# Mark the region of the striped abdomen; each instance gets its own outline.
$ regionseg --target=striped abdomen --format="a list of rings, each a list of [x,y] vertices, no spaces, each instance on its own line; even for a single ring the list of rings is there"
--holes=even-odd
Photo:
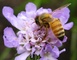
[[[65,32],[61,23],[59,19],[55,18],[53,21],[49,22],[50,27],[52,30],[55,36],[61,40],[63,40],[65,33]]]

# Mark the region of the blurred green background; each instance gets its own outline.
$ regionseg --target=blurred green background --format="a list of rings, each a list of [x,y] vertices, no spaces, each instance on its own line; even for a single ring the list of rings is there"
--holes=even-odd
[[[14,58],[16,55],[16,50],[14,49],[10,49],[4,46],[3,40],[2,35],[3,37],[3,29],[8,26],[13,28],[15,30],[17,29],[15,28],[4,18],[2,14],[2,10],[3,6],[9,6],[13,8],[15,12],[15,16],[16,15],[21,11],[25,9],[25,5],[29,2],[32,2],[36,4],[38,8],[41,7],[48,8],[52,8],[52,10],[53,10],[59,7],[68,3],[72,3],[71,4],[69,7],[69,8],[71,12],[70,13],[70,17],[69,21],[73,21],[74,22],[74,26],[73,27],[70,31],[66,31],[66,35],[68,36],[68,41],[65,43],[64,44],[62,47],[62,48],[66,48],[66,52],[62,53],[58,59],[61,60],[77,60],[77,0],[0,0],[0,60],[14,60]]]

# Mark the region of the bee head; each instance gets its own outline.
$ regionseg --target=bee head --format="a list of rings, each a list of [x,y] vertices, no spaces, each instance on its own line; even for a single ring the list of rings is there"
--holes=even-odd
[[[40,15],[35,18],[36,23],[41,26],[49,26],[49,22],[50,22],[52,18],[51,19],[52,16],[48,13],[44,13]]]

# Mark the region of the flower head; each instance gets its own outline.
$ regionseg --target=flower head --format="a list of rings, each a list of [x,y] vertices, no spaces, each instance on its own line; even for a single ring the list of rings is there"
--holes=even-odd
[[[15,27],[19,30],[17,33],[14,33],[13,29],[11,27],[7,27],[4,29],[4,33],[3,37],[5,46],[9,48],[16,48],[18,54],[21,54],[14,59],[17,60],[23,60],[27,59],[27,57],[31,55],[32,57],[34,53],[36,55],[38,56],[39,55],[41,56],[40,60],[48,60],[46,59],[52,60],[50,59],[54,60],[58,60],[57,59],[59,56],[61,52],[65,51],[66,50],[59,51],[58,47],[62,46],[62,43],[66,42],[67,38],[65,35],[63,41],[61,41],[57,38],[55,37],[51,29],[49,28],[47,32],[48,32],[46,36],[46,31],[45,27],[42,27],[40,30],[40,26],[38,26],[35,20],[36,20],[35,18],[40,15],[44,13],[48,13],[50,14],[55,18],[59,18],[62,24],[64,29],[69,30],[71,27],[72,29],[73,23],[74,22],[66,23],[67,22],[70,15],[69,12],[70,12],[68,8],[67,7],[57,11],[53,12],[50,8],[46,9],[45,9],[42,7],[37,10],[37,9],[36,5],[30,2],[30,3],[27,4],[25,8],[26,11],[21,11],[17,16],[17,18],[14,14],[14,13],[13,9],[7,6],[3,7],[2,12],[5,18]],[[48,57],[50,58],[47,58]]]

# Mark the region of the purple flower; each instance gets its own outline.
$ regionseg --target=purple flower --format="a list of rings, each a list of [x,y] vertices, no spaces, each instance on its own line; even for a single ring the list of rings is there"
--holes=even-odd
[[[60,51],[59,50],[56,46],[52,46],[48,44],[42,49],[40,56],[41,56],[40,60],[57,60],[58,56],[59,58],[60,53],[64,52],[66,50],[64,49]]]
[[[48,35],[46,37],[45,36],[46,31],[45,28],[46,27],[42,27],[40,30],[40,26],[37,25],[35,21],[35,19],[37,16],[42,14],[43,13],[47,13],[51,14],[54,18],[59,18],[62,24],[64,29],[67,30],[71,29],[73,25],[73,22],[67,23],[66,22],[68,21],[70,14],[69,14],[70,12],[68,8],[67,7],[57,11],[52,11],[50,8],[46,9],[45,9],[42,7],[37,10],[37,9],[36,5],[30,2],[30,3],[27,4],[25,8],[26,11],[22,11],[16,16],[15,17],[13,9],[7,6],[3,7],[2,12],[5,18],[15,27],[19,30],[17,33],[14,33],[13,29],[9,27],[5,28],[4,31],[3,40],[4,38],[4,45],[7,47],[12,48],[16,48],[17,52],[17,54],[18,54],[20,55],[16,57],[15,60],[23,60],[27,59],[27,57],[31,55],[32,58],[34,53],[35,55],[39,56],[39,55],[41,56],[40,60],[48,60],[46,59],[52,60],[50,59],[54,60],[58,60],[57,59],[62,52],[66,50],[64,49],[60,51],[59,51],[58,47],[62,46],[62,42],[63,43],[67,41],[67,37],[65,35],[63,41],[61,41],[57,38],[56,38],[51,29],[48,29]],[[45,37],[45,39],[43,39],[44,37]]]

